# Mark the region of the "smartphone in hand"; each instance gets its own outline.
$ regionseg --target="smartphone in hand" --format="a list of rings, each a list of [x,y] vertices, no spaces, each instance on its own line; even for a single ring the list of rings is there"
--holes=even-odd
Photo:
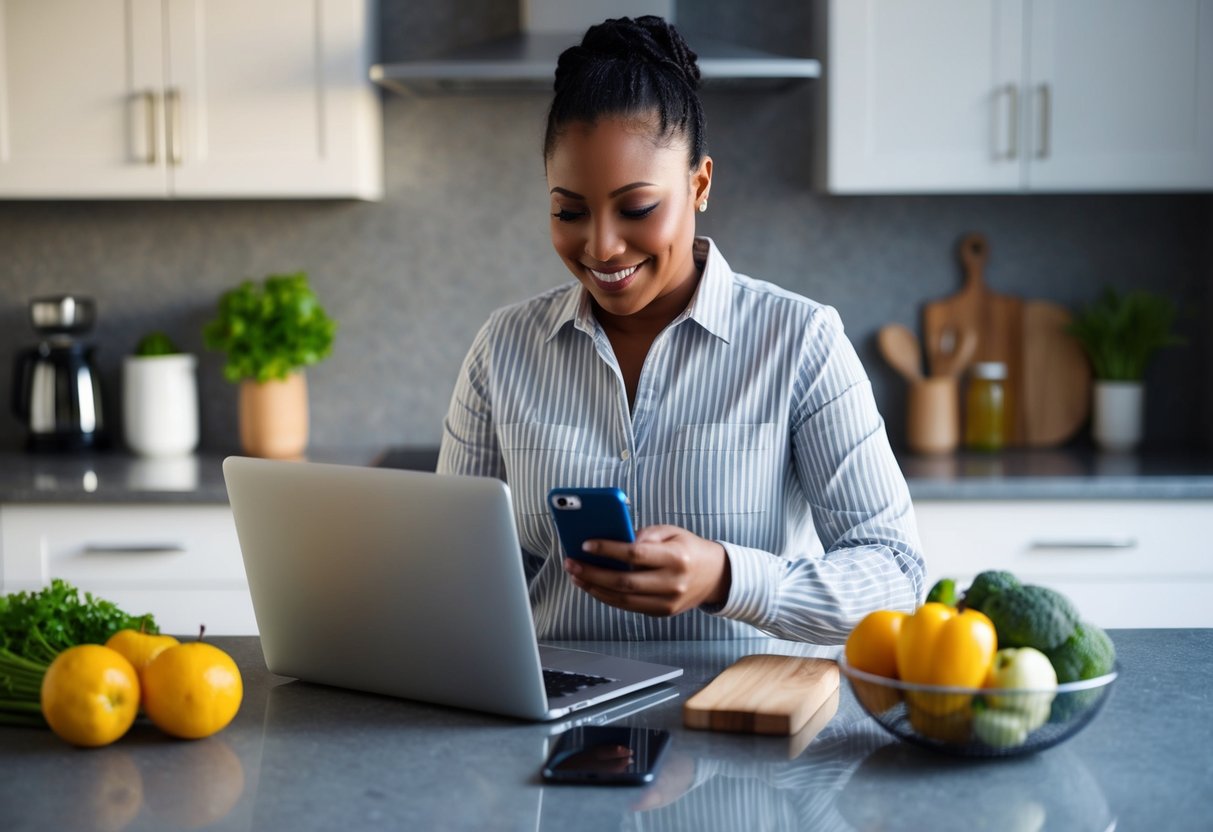
[[[625,571],[632,567],[617,560],[588,554],[582,551],[582,544],[588,539],[600,539],[633,542],[635,538],[628,500],[623,491],[617,488],[555,488],[548,493],[548,504],[566,557],[597,566]]]
[[[542,771],[543,778],[550,782],[638,785],[652,782],[662,758],[670,742],[669,731],[625,726],[584,726],[569,730],[560,735]]]

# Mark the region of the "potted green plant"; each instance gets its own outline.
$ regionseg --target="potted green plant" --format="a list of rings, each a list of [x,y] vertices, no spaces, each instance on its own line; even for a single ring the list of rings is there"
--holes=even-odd
[[[198,441],[198,401],[195,371],[196,357],[180,349],[167,334],[158,331],[149,333],[138,341],[133,354],[125,357],[122,366],[122,393],[124,437],[128,447],[138,455],[148,457],[176,457],[193,453]]]
[[[217,317],[206,324],[203,331],[206,347],[227,353],[223,373],[229,381],[240,384],[239,405],[240,441],[245,454],[287,459],[300,456],[308,445],[308,401],[304,368],[321,361],[330,355],[336,324],[325,312],[309,285],[306,273],[270,275],[259,285],[248,279],[220,296]]]
[[[1141,439],[1144,407],[1143,378],[1147,364],[1157,351],[1165,347],[1184,343],[1184,339],[1172,332],[1177,309],[1171,299],[1143,290],[1132,291],[1122,295],[1109,287],[1098,299],[1080,312],[1070,325],[1069,332],[1079,341],[1091,362],[1094,376],[1092,433],[1097,444],[1107,451],[1125,451],[1133,449]]]

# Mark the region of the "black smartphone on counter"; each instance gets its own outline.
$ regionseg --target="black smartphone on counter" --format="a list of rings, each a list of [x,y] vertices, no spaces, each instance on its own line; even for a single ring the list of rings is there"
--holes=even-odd
[[[542,770],[543,779],[551,782],[564,783],[641,785],[652,782],[670,742],[670,733],[664,730],[622,726],[582,726],[567,731],[559,736]]]

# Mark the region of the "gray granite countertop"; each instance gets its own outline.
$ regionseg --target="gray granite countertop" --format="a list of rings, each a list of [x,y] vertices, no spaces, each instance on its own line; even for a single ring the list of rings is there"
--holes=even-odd
[[[972,452],[933,456],[902,455],[899,460],[914,500],[1103,499],[1213,499],[1213,454],[1200,451],[1115,454],[1083,449],[1035,449],[986,454]]]
[[[1189,453],[1099,454],[1091,450],[1021,450],[995,454],[962,454],[898,457],[914,500],[1104,499],[1213,499],[1213,455],[1200,452]],[[225,453],[212,451],[177,459],[145,459],[122,453],[96,453],[76,455],[43,455],[0,451],[0,502],[60,502],[117,503],[153,502],[227,503],[221,468]],[[433,470],[438,450],[433,447],[403,447],[383,449],[312,449],[307,456],[311,461]]]
[[[257,638],[216,638],[242,668],[246,690],[240,714],[224,732],[202,741],[170,741],[142,719],[116,744],[91,752],[72,749],[45,730],[0,728],[0,795],[4,830],[91,829],[159,830],[203,826],[227,830],[315,829],[542,830],[882,829],[1011,830],[1207,829],[1213,802],[1208,785],[1213,763],[1213,630],[1112,630],[1123,671],[1103,712],[1071,741],[1029,757],[978,762],[955,759],[900,744],[863,714],[845,682],[835,717],[814,736],[783,738],[690,731],[681,726],[681,704],[722,669],[745,652],[775,652],[833,656],[837,650],[770,641],[589,644],[585,647],[684,666],[670,699],[622,718],[619,724],[665,728],[674,735],[669,756],[656,783],[647,787],[549,786],[537,775],[553,734],[566,726],[536,724],[292,681],[266,672]]]
[[[208,451],[182,457],[162,458],[143,458],[120,452],[99,452],[72,454],[40,454],[16,452],[0,452],[0,503],[214,503],[227,504],[227,495],[222,474],[222,462],[225,457],[237,452]],[[307,459],[311,461],[359,465],[373,464],[379,456],[379,450],[351,449],[318,449],[309,451]]]

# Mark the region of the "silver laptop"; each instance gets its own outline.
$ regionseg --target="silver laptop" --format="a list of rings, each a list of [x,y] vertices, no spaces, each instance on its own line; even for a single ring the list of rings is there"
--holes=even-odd
[[[508,487],[497,479],[364,467],[228,457],[223,469],[267,666],[274,673],[325,684],[535,720],[550,720],[682,675],[683,669],[537,644]]]

